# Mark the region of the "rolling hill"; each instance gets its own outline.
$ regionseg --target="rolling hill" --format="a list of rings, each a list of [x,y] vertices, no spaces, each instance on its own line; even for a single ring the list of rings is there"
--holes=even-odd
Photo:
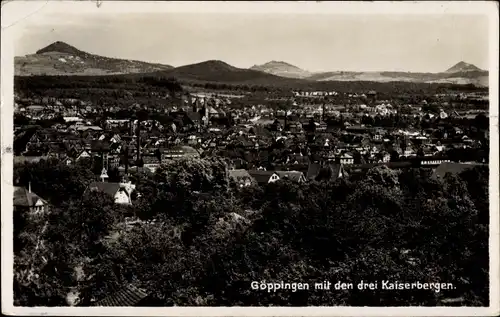
[[[272,61],[261,65],[256,65],[250,68],[252,70],[257,70],[262,72],[276,75],[281,77],[290,78],[305,79],[311,81],[360,81],[383,82],[393,82],[432,83],[441,83],[458,84],[462,85],[471,84],[484,87],[488,86],[488,72],[480,69],[474,65],[463,62],[458,63],[444,72],[436,73],[389,72],[355,72],[343,71],[323,72],[313,73],[285,62]]]
[[[285,62],[279,61],[271,61],[261,65],[255,65],[250,68],[251,70],[255,70],[275,75],[283,77],[292,78],[305,78],[311,76],[312,74],[311,72],[304,70],[298,67]]]
[[[299,82],[299,79],[287,78],[278,76],[255,70],[238,68],[218,60],[210,60],[204,62],[187,65],[160,72],[163,75],[177,78],[181,80],[188,80],[214,82],[223,83],[240,84],[263,85],[272,85],[284,83],[292,83]]]
[[[172,69],[173,67],[169,65],[156,64],[139,61],[114,58],[101,56],[82,51],[64,42],[57,41],[39,50],[34,54],[19,57],[15,57],[15,74],[20,76],[41,75],[108,75],[113,74],[144,73]]]
[[[471,70],[467,71],[450,72],[432,73],[422,73],[400,72],[327,72],[314,74],[306,79],[317,81],[364,81],[387,82],[392,82],[396,81],[401,82],[426,83],[446,83],[466,85],[467,84],[471,84],[484,87],[488,86],[488,72],[482,70],[476,71]]]
[[[462,61],[461,61],[444,72],[448,73],[452,73],[471,72],[480,72],[484,70],[482,70],[476,66],[472,64],[466,63]]]

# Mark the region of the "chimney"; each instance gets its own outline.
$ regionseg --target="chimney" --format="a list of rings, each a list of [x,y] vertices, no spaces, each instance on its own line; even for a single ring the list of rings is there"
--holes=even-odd
[[[31,193],[31,181],[29,181],[28,188],[29,193]]]

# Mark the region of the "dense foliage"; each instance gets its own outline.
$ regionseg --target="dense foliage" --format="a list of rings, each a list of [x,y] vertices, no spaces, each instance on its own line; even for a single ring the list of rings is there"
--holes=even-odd
[[[101,299],[127,282],[136,282],[162,305],[241,305],[256,306],[353,305],[358,306],[443,305],[442,300],[461,297],[463,305],[488,305],[488,168],[478,167],[456,176],[450,174],[443,180],[433,179],[430,171],[422,168],[397,171],[382,167],[373,168],[358,181],[317,182],[298,184],[282,181],[262,187],[235,188],[231,185],[224,162],[214,159],[178,161],[166,164],[154,174],[140,173],[131,176],[140,195],[131,209],[116,206],[108,197],[93,192],[82,195],[86,174],[77,167],[52,166],[59,173],[57,178],[46,172],[48,162],[16,167],[17,175],[30,175],[33,187],[53,203],[53,210],[47,218],[48,228],[40,236],[44,242],[34,263],[28,261],[30,244],[16,254],[15,300],[18,305],[65,305],[65,296],[73,289],[78,290],[82,306]],[[453,283],[455,289],[438,292],[427,290],[359,290],[355,287],[361,280],[371,282],[386,280]],[[280,290],[273,292],[251,289],[251,282],[308,282],[312,288],[307,291]],[[354,290],[314,290],[314,283],[324,281],[354,283]],[[133,225],[125,225],[123,216],[132,213],[142,220]],[[22,226],[19,234],[38,235],[37,230]]]
[[[150,74],[134,74],[103,76],[19,76],[15,77],[15,87],[16,91],[35,96],[47,96],[59,98],[85,98],[89,95],[102,96],[111,95],[115,97],[125,97],[126,93],[145,93],[151,96],[150,92],[165,92],[175,93],[183,91],[181,86],[206,89],[213,91],[221,91],[245,93],[251,92],[278,93],[289,95],[291,90],[316,90],[325,91],[356,92],[372,90],[376,90],[382,98],[389,94],[421,95],[427,98],[437,93],[456,92],[488,92],[487,88],[470,85],[438,84],[403,82],[338,81],[313,81],[284,78],[267,74],[263,75],[259,72],[252,72],[265,77],[241,81],[221,80],[206,80],[198,79],[189,74],[176,76],[167,72],[159,72]],[[234,75],[229,74],[229,79]]]

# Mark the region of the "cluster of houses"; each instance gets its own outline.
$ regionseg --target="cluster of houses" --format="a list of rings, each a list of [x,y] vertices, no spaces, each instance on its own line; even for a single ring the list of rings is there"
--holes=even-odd
[[[89,186],[90,190],[98,190],[112,195],[117,203],[130,204],[133,190],[132,184],[107,182],[107,172],[111,169],[116,169],[123,175],[138,169],[144,169],[154,173],[161,164],[169,160],[214,156],[225,157],[229,163],[231,179],[239,186],[268,183],[284,179],[300,182],[325,179],[332,180],[343,177],[352,171],[375,164],[393,164],[395,160],[409,162],[413,165],[435,167],[452,161],[446,154],[450,149],[466,149],[480,152],[481,145],[479,140],[469,136],[470,131],[440,124],[427,129],[408,128],[404,129],[371,126],[362,124],[362,117],[368,114],[389,115],[396,111],[389,101],[347,107],[303,105],[295,103],[287,110],[274,110],[262,105],[232,108],[230,98],[224,98],[193,95],[183,97],[181,103],[167,109],[141,109],[152,114],[148,118],[138,119],[109,117],[104,120],[96,120],[95,112],[103,111],[84,102],[77,100],[42,100],[51,105],[22,107],[15,110],[34,121],[62,114],[64,119],[46,128],[35,124],[15,127],[15,138],[14,145],[16,161],[28,161],[46,158],[58,159],[65,164],[70,165],[84,159],[102,160],[104,166],[99,181]],[[327,118],[342,117],[341,126],[330,126]],[[312,96],[331,95],[337,92],[310,92]],[[376,92],[366,92],[365,96],[375,99]],[[441,115],[442,120],[448,116]]]
[[[339,94],[338,92],[334,91],[294,91],[293,94],[294,96],[299,97],[318,97],[331,96],[335,96]]]
[[[295,182],[299,184],[311,181],[332,181],[349,176],[350,172],[357,173],[361,167],[348,168],[341,164],[310,164],[306,172],[296,171],[277,171],[234,169],[228,171],[231,182],[233,185],[240,188],[254,186],[259,186],[283,180]],[[89,184],[86,192],[101,192],[106,194],[113,198],[116,204],[127,205],[133,204],[134,199],[132,194],[136,189],[135,185],[128,182],[123,182],[115,183],[106,181],[106,171],[103,169],[100,182],[93,182]],[[31,191],[31,186],[27,189],[23,187],[16,186],[14,189],[14,199],[13,203],[15,212],[25,211],[29,216],[40,216],[48,212],[50,207],[48,202]],[[457,175],[481,163],[459,163],[443,161],[434,169],[432,178],[437,179],[442,179],[448,174],[453,174]],[[412,167],[407,162],[388,163],[389,168],[399,168]],[[367,169],[375,166],[375,164],[371,164],[364,167]],[[136,193],[136,197],[140,197],[140,193]]]

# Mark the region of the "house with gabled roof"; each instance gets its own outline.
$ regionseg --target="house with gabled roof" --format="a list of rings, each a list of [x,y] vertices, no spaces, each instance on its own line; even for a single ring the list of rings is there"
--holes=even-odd
[[[320,164],[314,163],[309,165],[307,172],[307,177],[309,180],[324,181],[334,181],[339,178],[343,178],[347,176],[347,174],[342,164],[336,164],[332,163],[328,164]]]
[[[258,184],[257,183],[257,181],[251,176],[247,170],[243,169],[237,169],[233,170],[229,170],[229,175],[230,179],[234,181],[238,187],[246,187],[254,185]]]
[[[299,154],[289,154],[287,158],[287,164],[297,165],[308,164],[310,161],[309,157]]]
[[[92,182],[89,186],[86,192],[90,191],[93,192],[93,191],[102,192],[112,197],[117,204],[125,204],[129,205],[132,204],[131,194],[135,189],[135,185],[128,183],[123,183],[101,182]]]
[[[273,175],[278,175],[279,179],[277,180],[290,180],[295,182],[302,183],[306,182],[306,179],[303,173],[299,171],[275,171]],[[271,179],[273,178],[272,176]]]
[[[192,157],[190,158],[200,157],[200,153],[194,148],[189,146],[174,146],[163,150],[165,151],[161,154],[161,158],[162,162],[165,160],[172,159],[183,158]]]
[[[88,150],[83,150],[77,155],[75,160],[78,161],[82,159],[91,158],[91,156]]]
[[[44,213],[48,211],[49,206],[48,202],[31,191],[31,183],[27,189],[23,187],[14,186],[14,193],[13,202],[14,212],[18,211],[25,210],[32,214],[40,214]]]
[[[155,155],[144,155],[141,157],[143,164],[143,166],[148,168],[154,173],[161,163],[161,158]]]
[[[279,176],[272,171],[258,170],[251,170],[247,172],[255,179],[255,181],[260,185],[266,184],[272,182],[279,180]]]
[[[345,153],[340,156],[340,163],[343,164],[354,164],[354,157],[349,153]]]

